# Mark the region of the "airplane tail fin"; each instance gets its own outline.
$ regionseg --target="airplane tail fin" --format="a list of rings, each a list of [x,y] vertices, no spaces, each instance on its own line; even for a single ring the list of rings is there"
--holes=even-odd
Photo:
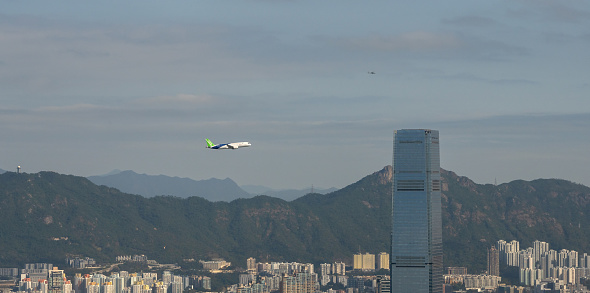
[[[208,139],[206,139],[207,144],[207,148],[210,148],[214,146],[214,144]]]

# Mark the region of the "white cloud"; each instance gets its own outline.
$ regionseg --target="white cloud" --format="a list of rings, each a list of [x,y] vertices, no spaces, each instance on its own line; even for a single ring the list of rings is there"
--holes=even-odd
[[[562,1],[540,0],[520,0],[523,6],[518,9],[514,9],[510,10],[510,13],[518,17],[529,16],[534,17],[539,21],[548,21],[564,23],[573,23],[588,22],[590,19],[590,12],[589,7],[585,1]]]
[[[211,103],[216,99],[212,96],[207,94],[200,95],[192,94],[178,94],[174,96],[162,96],[150,98],[139,99],[134,102],[134,104],[140,105],[148,107],[159,106],[175,106],[179,107],[192,106],[197,106]]]
[[[443,19],[443,24],[449,24],[458,26],[462,28],[467,27],[487,27],[499,24],[497,21],[489,17],[482,16],[478,15],[469,15],[467,16],[462,16],[456,17],[449,19]]]
[[[366,37],[336,38],[331,39],[331,42],[338,44],[341,46],[356,49],[384,51],[419,51],[442,50],[447,50],[453,48],[461,47],[461,41],[455,36],[451,34],[444,34],[422,31],[414,31],[398,35],[390,36],[374,35]]]
[[[33,115],[54,113],[59,114],[75,113],[80,114],[84,113],[95,112],[99,110],[107,110],[112,108],[110,107],[102,106],[90,104],[73,104],[75,105],[55,106],[44,106],[36,108],[32,110]]]

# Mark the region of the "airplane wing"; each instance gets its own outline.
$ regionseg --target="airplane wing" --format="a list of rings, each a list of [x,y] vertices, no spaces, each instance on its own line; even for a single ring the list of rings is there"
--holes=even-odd
[[[228,146],[228,147],[232,149],[236,149],[239,148],[239,144],[235,144],[231,143],[226,145]]]

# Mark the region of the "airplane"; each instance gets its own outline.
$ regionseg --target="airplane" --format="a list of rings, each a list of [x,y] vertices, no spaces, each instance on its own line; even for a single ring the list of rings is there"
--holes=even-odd
[[[375,74],[375,72],[373,71],[369,71],[368,74]]]
[[[237,149],[241,147],[247,147],[252,145],[248,142],[240,142],[221,144],[214,145],[209,139],[206,139],[207,144],[207,148],[216,149]]]

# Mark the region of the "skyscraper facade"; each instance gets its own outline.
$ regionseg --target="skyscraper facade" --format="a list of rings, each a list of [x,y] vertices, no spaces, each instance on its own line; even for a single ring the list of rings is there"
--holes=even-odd
[[[439,143],[439,132],[435,130],[421,129],[405,129],[396,131],[394,137],[393,164],[393,196],[391,266],[391,291],[396,293],[409,292],[415,293],[424,292],[442,292],[442,238],[441,193]]]

